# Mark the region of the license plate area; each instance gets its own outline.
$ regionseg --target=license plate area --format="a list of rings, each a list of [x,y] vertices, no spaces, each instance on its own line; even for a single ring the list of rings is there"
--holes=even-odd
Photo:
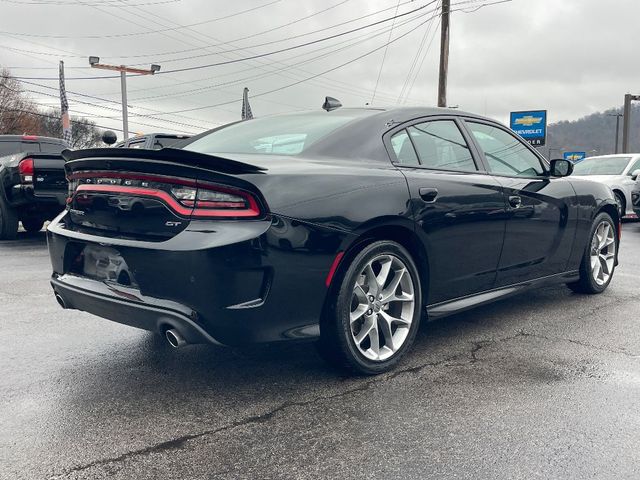
[[[114,248],[97,245],[70,243],[67,247],[65,254],[66,272],[73,273],[91,279],[124,286],[138,288],[138,285],[132,273],[122,255]]]

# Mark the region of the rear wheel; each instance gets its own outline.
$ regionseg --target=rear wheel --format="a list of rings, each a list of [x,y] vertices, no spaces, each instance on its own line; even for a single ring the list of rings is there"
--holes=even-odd
[[[601,213],[596,218],[591,228],[590,239],[583,257],[580,268],[580,277],[578,281],[567,285],[575,292],[594,294],[603,292],[608,286],[612,279],[615,268],[617,246],[616,229],[613,221],[610,215],[606,213]]]
[[[26,218],[21,220],[22,225],[25,230],[29,233],[36,233],[40,231],[44,225],[44,221],[40,219],[34,218]]]
[[[348,267],[341,276],[334,279],[336,283],[322,326],[319,347],[322,356],[332,364],[359,374],[378,374],[392,369],[410,348],[414,340],[421,317],[421,289],[418,271],[409,253],[399,244],[389,241],[378,241],[363,248],[351,261]]]
[[[15,210],[5,203],[5,202],[0,195],[0,240],[15,239],[17,235],[18,225],[18,217]]]

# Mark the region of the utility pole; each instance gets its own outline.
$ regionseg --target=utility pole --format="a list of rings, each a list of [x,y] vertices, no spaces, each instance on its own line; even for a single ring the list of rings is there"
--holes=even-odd
[[[629,153],[629,149],[631,114],[631,102],[634,101],[640,100],[640,96],[638,95],[625,94],[624,101],[624,109],[623,116],[624,114],[623,131],[623,140],[622,153]]]
[[[441,29],[441,42],[440,55],[439,76],[438,99],[438,107],[447,107],[447,80],[448,72],[449,50],[450,11],[450,0],[442,0]]]
[[[99,57],[95,56],[89,56],[89,62],[92,68],[116,71],[120,71],[121,83],[122,109],[123,119],[123,132],[124,140],[128,139],[129,134],[128,123],[127,87],[126,86],[126,74],[131,73],[141,75],[153,75],[161,69],[160,65],[152,64],[149,69],[142,69],[130,67],[105,64],[100,63]]]
[[[619,113],[614,113],[616,114],[608,114],[608,116],[612,117],[616,117],[615,141],[615,154],[619,153],[618,149],[619,139],[619,132],[620,118],[624,115]]]

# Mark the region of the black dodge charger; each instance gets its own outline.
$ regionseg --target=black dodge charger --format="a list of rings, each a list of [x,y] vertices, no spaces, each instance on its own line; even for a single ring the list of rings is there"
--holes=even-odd
[[[566,160],[547,161],[512,132],[494,121],[458,111],[425,108],[345,109],[282,115],[234,123],[194,137],[180,150],[98,149],[65,153],[70,192],[67,207],[48,227],[48,241],[53,268],[52,285],[59,304],[164,335],[173,346],[197,343],[240,345],[255,342],[313,339],[326,359],[358,373],[375,374],[391,369],[411,347],[421,320],[437,318],[543,285],[566,284],[575,292],[600,293],[609,286],[617,262],[620,228],[614,195],[607,186],[570,176],[573,166]]]

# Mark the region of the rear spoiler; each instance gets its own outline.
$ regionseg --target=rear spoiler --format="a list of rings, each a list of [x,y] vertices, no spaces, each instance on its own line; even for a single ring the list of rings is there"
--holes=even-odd
[[[76,170],[72,162],[91,159],[108,161],[113,160],[127,159],[161,161],[169,162],[215,170],[215,171],[230,174],[249,174],[262,173],[268,169],[246,163],[217,156],[168,147],[158,150],[123,148],[97,148],[78,150],[64,150],[61,155],[65,160],[67,169],[71,171]]]

